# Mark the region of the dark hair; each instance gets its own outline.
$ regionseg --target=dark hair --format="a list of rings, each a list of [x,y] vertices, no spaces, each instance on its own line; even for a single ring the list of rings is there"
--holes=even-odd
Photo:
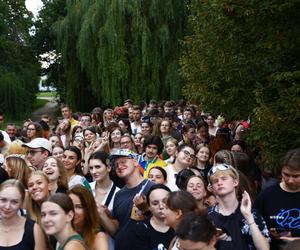
[[[231,146],[232,148],[232,146],[236,145],[240,146],[244,153],[246,150],[246,145],[244,141],[240,140],[237,140],[233,141],[233,142]]]
[[[73,210],[74,213],[74,207],[73,203],[71,199],[67,194],[63,193],[56,193],[54,194],[49,196],[44,202],[51,202],[56,204],[62,208],[66,214]]]
[[[0,130],[0,141],[3,141],[4,140],[4,136],[2,132]]]
[[[205,128],[208,133],[208,124],[204,121],[200,121],[197,125],[196,129],[198,130],[203,127]]]
[[[67,150],[75,153],[77,158],[77,161],[82,160],[82,155],[80,149],[79,149],[75,146],[71,146],[64,151],[68,151]],[[75,169],[75,173],[79,175],[83,175],[82,171],[81,166],[79,163],[78,165],[76,165]]]
[[[292,169],[293,170],[299,171],[300,169],[300,148],[296,148],[296,149],[289,150],[282,159],[281,162],[281,167],[288,167]]]
[[[79,128],[84,129],[79,125],[77,125],[73,127],[72,130],[72,140],[74,138],[76,130]]]
[[[160,184],[155,184],[151,186],[146,196],[147,203],[149,206],[150,202],[150,195],[152,192],[153,191],[158,189],[162,189],[168,191],[166,192],[171,192],[171,191],[166,185]]]
[[[118,121],[122,121],[125,125],[127,128],[128,129],[126,129],[129,134],[131,135],[132,134],[131,125],[129,119],[121,119]]]
[[[181,190],[179,191],[171,192],[168,197],[167,202],[167,204],[166,204],[168,208],[174,211],[177,210],[181,210],[182,212],[182,214],[187,214],[186,213],[199,210],[196,199],[191,194],[186,191]]]
[[[152,169],[156,169],[159,170],[162,174],[165,181],[167,180],[167,173],[165,169],[159,166],[155,166],[153,167],[149,170],[148,174],[149,176],[149,174]]]
[[[199,214],[195,212],[191,212],[184,216],[184,217],[180,223],[176,232],[176,234],[180,239],[185,240],[189,240],[195,242],[203,242],[207,244],[209,244],[213,238],[216,234],[216,229],[213,225],[211,221],[204,215],[199,215]]]
[[[45,122],[45,121],[41,120],[37,123],[39,123],[44,131],[49,131],[50,129],[49,125]]]
[[[193,171],[189,169],[183,169],[177,174],[176,179],[176,183],[177,187],[181,190],[185,190],[185,188],[187,180],[190,176],[194,176],[195,175]]]
[[[180,144],[177,148],[177,152],[181,152],[184,148],[188,147],[193,149],[195,151],[194,147],[188,144],[184,143]]]
[[[184,185],[184,189],[182,190],[187,190],[187,186],[189,181],[191,180],[189,179],[195,178],[199,178],[203,183],[206,191],[207,187],[206,189],[207,185],[207,183],[204,178],[200,175],[194,175],[196,174],[192,175],[188,177],[187,177],[186,181]],[[196,167],[195,169],[197,169]]]
[[[89,157],[88,162],[89,164],[90,160],[95,159],[100,160],[104,165],[108,166],[108,159],[109,155],[106,152],[102,151],[97,151],[95,152]]]
[[[145,152],[145,150],[148,145],[152,145],[152,144],[157,146],[158,150],[158,154],[162,154],[161,153],[163,150],[164,146],[162,141],[160,137],[158,136],[153,135],[149,135],[144,138],[143,146],[144,150]]]
[[[90,126],[86,128],[83,130],[83,136],[87,130],[88,131],[89,131],[95,134],[97,134],[97,130],[95,126]]]

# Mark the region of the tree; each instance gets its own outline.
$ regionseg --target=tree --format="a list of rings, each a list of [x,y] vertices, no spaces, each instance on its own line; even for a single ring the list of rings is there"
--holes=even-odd
[[[36,58],[34,56],[31,45],[31,38],[29,34],[29,30],[32,25],[31,19],[32,17],[25,7],[25,1],[8,0],[0,2],[0,59],[0,106],[9,117],[19,118],[31,111],[35,98],[35,94],[38,89],[38,83],[39,65]]]
[[[86,108],[93,97],[102,105],[107,106],[119,105],[125,98],[131,98],[136,101],[140,100],[177,98],[181,96],[182,80],[178,73],[179,67],[178,60],[181,53],[179,41],[186,33],[186,1],[176,0],[157,1],[153,0],[118,0],[82,1],[75,0],[66,2],[67,16],[55,24],[55,29],[57,33],[60,51],[65,69],[68,95],[66,99],[76,107]],[[78,96],[82,96],[83,91],[90,94],[84,104]]]
[[[299,145],[299,141],[283,140],[283,133],[290,138],[300,134],[293,125],[298,121],[296,116],[291,114],[299,104],[299,98],[296,94],[299,89],[299,38],[299,1],[295,0],[287,1],[278,0],[260,1],[256,0],[250,1],[223,0],[207,1],[195,1],[191,1],[189,22],[193,31],[192,35],[186,37],[183,44],[185,51],[181,59],[181,72],[187,83],[184,89],[184,95],[191,101],[196,101],[202,104],[204,110],[211,111],[217,114],[224,113],[229,118],[253,115],[253,125],[249,140],[253,143],[260,143],[264,148],[268,160],[272,163],[278,162],[279,157],[288,149]],[[284,126],[279,121],[289,114],[289,123]],[[272,135],[270,128],[270,123],[276,127],[276,131]],[[282,105],[283,110],[279,110]],[[284,141],[284,145],[279,144]]]

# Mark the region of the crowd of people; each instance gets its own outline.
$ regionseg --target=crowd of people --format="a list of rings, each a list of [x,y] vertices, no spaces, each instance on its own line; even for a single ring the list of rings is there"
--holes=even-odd
[[[221,114],[217,116],[201,111],[198,106],[179,101],[157,102],[153,100],[135,105],[128,98],[122,106],[104,110],[97,106],[89,113],[73,112],[69,105],[61,104],[61,117],[41,116],[39,121],[26,120],[21,128],[7,121],[4,128],[5,113],[0,112],[0,196],[0,249],[15,250],[77,249],[106,250],[205,250],[300,249],[300,148],[289,150],[283,158],[277,175],[272,175],[263,159],[263,149],[250,149],[244,140],[251,125],[249,118],[229,121]]]

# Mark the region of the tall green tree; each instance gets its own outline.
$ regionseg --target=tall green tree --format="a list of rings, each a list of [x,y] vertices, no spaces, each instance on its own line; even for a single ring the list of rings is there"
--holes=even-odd
[[[179,42],[186,33],[186,20],[187,14],[186,1],[178,0],[167,0],[163,1],[149,0],[91,0],[87,1],[69,0],[66,5],[67,13],[66,17],[55,25],[66,75],[68,101],[78,107],[83,91],[90,92],[90,98],[95,97],[100,105],[111,106],[119,104],[126,98],[131,98],[136,101],[143,99],[180,98],[183,82],[178,72],[179,68],[178,60],[181,54],[181,48]]]
[[[39,65],[32,50],[31,43],[31,39],[29,32],[32,25],[32,16],[26,9],[24,0],[8,0],[4,1],[0,1],[0,67],[0,108],[10,117],[18,118],[22,117],[27,113],[31,111],[35,98],[35,94],[38,89],[39,76]]]
[[[181,60],[181,72],[187,82],[183,93],[188,99],[202,104],[203,108],[217,114],[222,112],[228,117],[243,117],[249,115],[253,115],[253,125],[250,138],[253,143],[260,143],[263,147],[268,159],[273,163],[278,161],[279,157],[288,149],[299,145],[299,140],[285,138],[299,138],[299,129],[295,130],[295,124],[299,123],[299,117],[296,113],[295,107],[299,108],[299,77],[298,79],[300,48],[299,31],[300,19],[299,15],[300,5],[299,0],[282,1],[284,0],[248,1],[226,0],[202,1],[191,0],[189,23],[193,31],[192,35],[185,38],[184,42],[185,52]]]

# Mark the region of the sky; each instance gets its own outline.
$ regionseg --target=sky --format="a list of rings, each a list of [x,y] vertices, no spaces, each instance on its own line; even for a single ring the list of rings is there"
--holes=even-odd
[[[42,3],[41,0],[26,0],[25,3],[26,6],[29,11],[34,12],[32,13],[36,16],[38,12],[38,10],[42,7]]]

